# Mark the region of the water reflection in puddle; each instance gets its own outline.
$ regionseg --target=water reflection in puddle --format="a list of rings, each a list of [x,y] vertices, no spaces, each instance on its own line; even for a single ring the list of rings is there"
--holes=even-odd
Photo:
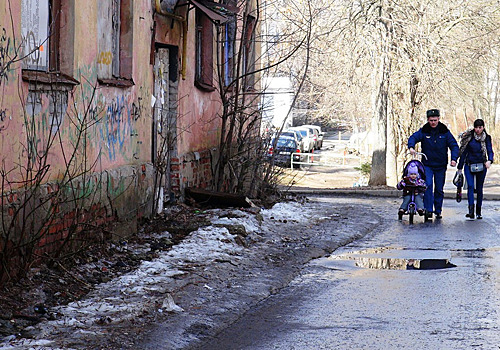
[[[355,267],[372,269],[405,270],[426,270],[443,269],[455,267],[457,266],[450,262],[449,252],[436,250],[415,250],[392,248],[376,248],[330,256],[330,257],[317,260],[316,264],[333,269],[343,269]]]

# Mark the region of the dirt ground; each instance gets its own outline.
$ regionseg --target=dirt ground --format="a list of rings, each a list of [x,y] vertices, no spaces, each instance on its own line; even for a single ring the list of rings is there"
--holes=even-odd
[[[207,224],[202,213],[197,208],[180,205],[174,210],[171,217],[162,217],[144,225],[138,234],[127,241],[109,242],[84,249],[77,254],[63,261],[55,262],[51,267],[41,266],[33,269],[28,272],[27,276],[18,281],[8,283],[0,289],[0,338],[15,334],[23,336],[27,328],[41,321],[52,317],[48,311],[52,307],[66,304],[79,299],[88,293],[100,283],[108,281],[122,274],[130,271],[143,261],[149,261],[154,259],[160,251],[167,250],[182,240],[191,232]],[[133,249],[120,249],[120,245],[139,246],[147,242],[152,248],[148,253],[138,254]],[[173,235],[171,240],[158,240],[152,237],[153,233],[167,231]]]
[[[303,188],[321,188],[325,189],[330,188],[339,188],[352,187],[360,178],[360,172],[352,166],[341,166],[334,168],[318,167],[311,167],[307,169],[291,171],[290,169],[285,169],[286,175],[282,180],[280,184],[284,187]]]
[[[283,169],[283,175],[280,182],[280,189],[286,191],[317,190],[321,193],[321,190],[344,189],[354,189],[359,190],[360,194],[364,190],[393,190],[396,188],[389,186],[367,186],[367,181],[361,177],[361,174],[356,165],[340,165],[335,167],[327,167],[317,166],[300,169]]]

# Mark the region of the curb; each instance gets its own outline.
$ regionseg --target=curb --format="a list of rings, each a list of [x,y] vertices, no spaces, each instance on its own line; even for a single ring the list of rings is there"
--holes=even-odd
[[[401,191],[395,190],[364,190],[361,188],[330,189],[296,189],[290,188],[284,192],[287,192],[296,194],[311,195],[326,195],[349,196],[356,196],[363,197],[367,196],[372,197],[392,197],[397,198],[401,197]],[[486,200],[500,201],[500,194],[494,193],[492,194],[485,191],[483,200],[488,201]],[[444,195],[445,199],[455,199],[456,195],[456,192],[445,191]],[[465,190],[462,194],[462,200],[467,200],[467,193]]]

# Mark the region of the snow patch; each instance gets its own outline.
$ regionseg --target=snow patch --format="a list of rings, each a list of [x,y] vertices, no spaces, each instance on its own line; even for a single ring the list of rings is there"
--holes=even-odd
[[[201,228],[189,234],[182,242],[163,252],[154,261],[143,261],[136,270],[99,286],[82,300],[50,310],[55,313],[57,321],[44,321],[35,327],[41,332],[37,337],[49,339],[14,339],[10,337],[4,338],[0,346],[0,350],[9,349],[28,349],[41,346],[54,349],[49,345],[53,343],[50,339],[65,334],[76,336],[83,333],[100,334],[100,325],[116,323],[135,318],[153,309],[162,312],[182,312],[183,308],[175,303],[171,290],[174,278],[187,273],[181,268],[195,264],[199,266],[208,265],[217,259],[237,261],[245,248],[237,244],[234,236],[224,227],[211,226]],[[243,225],[248,233],[259,233],[267,231],[265,220],[293,220],[297,222],[306,222],[314,216],[314,211],[301,203],[277,203],[272,209],[260,211],[264,220],[263,225],[256,219],[255,215],[238,210],[229,212],[235,217],[223,217],[228,211],[212,210],[211,224]],[[150,296],[165,295],[162,305],[154,305],[157,299]],[[155,237],[169,237],[169,232],[160,232]],[[140,250],[140,247],[127,246],[122,249]],[[205,289],[210,290],[210,286],[206,285]]]

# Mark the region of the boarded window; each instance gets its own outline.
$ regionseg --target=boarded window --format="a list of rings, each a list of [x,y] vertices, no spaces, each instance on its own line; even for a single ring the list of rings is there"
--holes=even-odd
[[[74,85],[79,83],[73,78],[74,68],[74,39],[73,35],[74,15],[74,4],[69,1],[59,0],[21,0],[21,27],[23,60],[22,65],[22,72],[23,80],[32,82],[64,84]]]
[[[132,43],[133,13],[131,10],[132,0],[101,0],[98,3],[98,53],[97,61],[98,65],[98,78],[106,80],[113,79],[132,79]]]
[[[120,3],[120,0],[110,0],[106,1],[98,1],[98,11],[99,15],[98,22],[98,57],[97,61],[98,65],[98,76],[101,78],[111,78],[120,76],[119,71],[119,55]]]

